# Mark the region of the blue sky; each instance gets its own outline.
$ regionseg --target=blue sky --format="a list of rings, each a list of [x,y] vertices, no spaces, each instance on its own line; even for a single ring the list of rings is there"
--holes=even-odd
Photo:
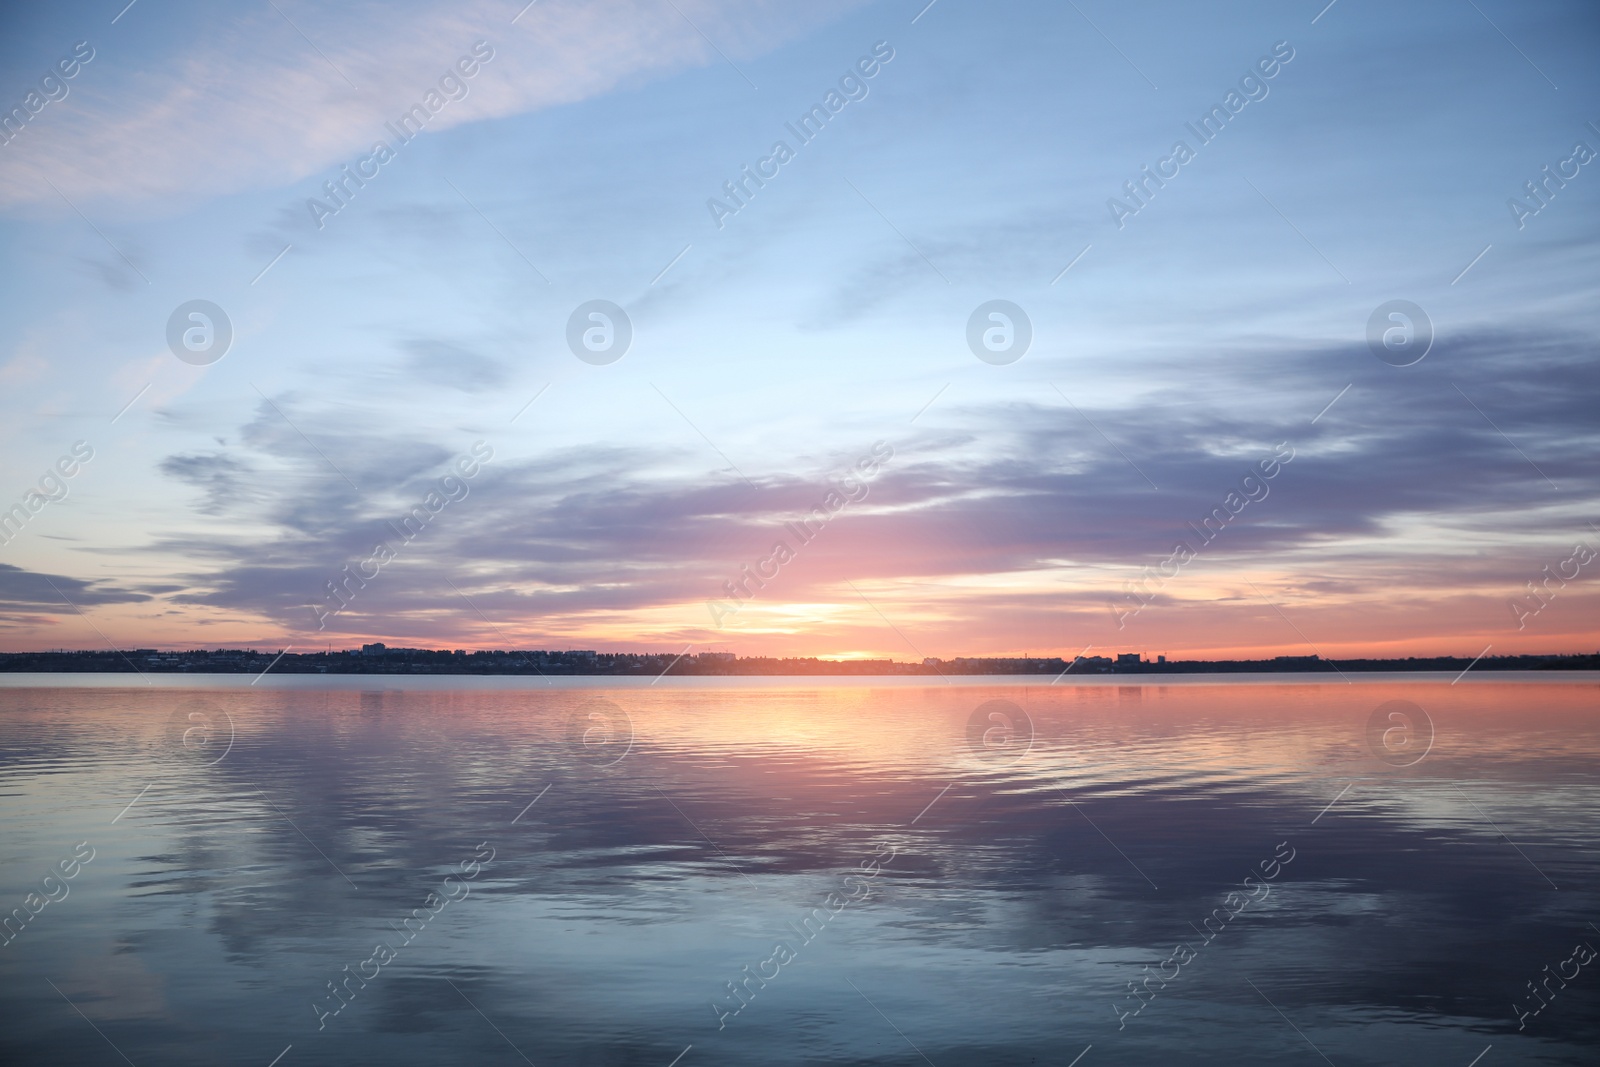
[[[18,16],[0,48],[0,103],[9,108],[81,40],[95,55],[0,153],[5,507],[81,439],[96,455],[0,554],[0,644],[8,648],[357,642],[910,656],[1124,647],[1173,652],[1475,653],[1483,647],[1593,651],[1596,601],[1580,575],[1519,631],[1512,601],[1580,541],[1599,546],[1595,451],[1596,164],[1584,165],[1521,229],[1506,202],[1581,142],[1600,152],[1596,9],[1587,4],[1431,3],[937,4],[559,3],[454,6],[142,3],[56,6]],[[1273,489],[1121,629],[1109,605],[1256,461],[1287,439],[1297,454]],[[720,629],[706,604],[878,440],[895,448],[870,488]],[[309,604],[477,440],[495,459],[321,632]],[[494,58],[320,230],[305,204],[482,40]],[[1367,318],[1393,298],[1424,307],[1437,336],[1421,364],[1391,368],[1368,351]],[[1032,347],[1009,366],[978,361],[964,340],[968,314],[991,298],[1015,301],[1033,322]],[[568,314],[593,298],[625,307],[635,335],[622,360],[593,367],[566,348]],[[222,306],[235,332],[225,359],[196,368],[167,349],[167,317],[192,298]],[[894,55],[808,145],[785,130],[881,41]],[[796,157],[719,229],[705,203],[782,138]],[[1294,55],[1207,145],[1187,130],[1275,48]],[[1106,203],[1182,138],[1196,156],[1120,229]]]

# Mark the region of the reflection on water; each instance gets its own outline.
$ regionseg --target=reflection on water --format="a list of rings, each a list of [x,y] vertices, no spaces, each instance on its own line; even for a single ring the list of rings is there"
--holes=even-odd
[[[8,1011],[0,1051],[5,1063],[268,1064],[298,1064],[579,1063],[806,1063],[1097,1064],[1466,1063],[1581,1063],[1600,1042],[1600,961],[1582,966],[1580,945],[1600,946],[1600,682],[1575,676],[1519,680],[1193,681],[937,685],[781,684],[544,685],[539,679],[299,680],[269,689],[232,679],[114,688],[109,677],[66,688],[0,687],[3,812],[0,987]]]

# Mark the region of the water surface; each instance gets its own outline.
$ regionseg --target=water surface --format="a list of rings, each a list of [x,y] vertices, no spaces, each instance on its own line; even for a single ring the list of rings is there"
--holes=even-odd
[[[1593,677],[1394,677],[1001,679],[704,679],[330,678],[35,676],[0,679],[0,909],[21,909],[0,949],[0,1060],[26,1064],[395,1064],[786,1064],[1197,1064],[1444,1063],[1589,1063],[1600,1040],[1600,959],[1583,965],[1575,945],[1600,945],[1600,680]]]

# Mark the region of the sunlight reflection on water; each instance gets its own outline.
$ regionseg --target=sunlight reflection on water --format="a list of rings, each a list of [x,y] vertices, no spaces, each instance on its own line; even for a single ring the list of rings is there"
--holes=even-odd
[[[104,676],[70,687],[0,687],[5,909],[22,908],[0,953],[0,984],[12,1013],[0,1043],[8,1062],[105,1063],[119,1050],[136,1063],[268,1062],[291,1044],[283,1063],[616,1062],[740,1062],[1066,1063],[1092,1044],[1081,1064],[1201,1062],[1467,1062],[1492,1043],[1494,1063],[1577,1063],[1600,1039],[1600,976],[1584,970],[1519,1033],[1511,1005],[1580,939],[1595,942],[1600,685],[1590,676],[1527,679],[1187,680],[965,680],[959,685],[707,682],[633,686],[495,679],[289,679],[269,687],[186,677],[181,688],[111,687]],[[1403,767],[1368,728],[1375,709],[1394,699],[1415,703],[1432,729],[1425,757]],[[1205,922],[1284,841],[1295,852],[1270,889],[1207,940]],[[82,841],[95,851],[51,901],[32,911],[41,880]],[[1183,943],[1194,955],[1177,976],[1129,991]],[[470,878],[461,871],[481,845],[494,855]]]

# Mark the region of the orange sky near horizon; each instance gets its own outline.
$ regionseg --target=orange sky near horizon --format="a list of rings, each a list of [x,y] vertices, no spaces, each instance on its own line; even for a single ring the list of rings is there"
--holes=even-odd
[[[166,650],[231,647],[305,651],[353,648],[376,640],[395,647],[487,649],[510,648],[656,653],[727,651],[746,656],[919,660],[924,657],[1113,655],[1125,651],[1178,659],[1252,659],[1317,654],[1327,658],[1380,658],[1536,654],[1591,654],[1600,649],[1600,594],[1568,589],[1518,627],[1509,600],[1478,591],[1386,602],[1370,596],[1335,601],[1287,591],[1271,577],[1261,576],[1209,600],[1162,598],[1118,623],[1109,605],[1132,606],[1128,599],[1052,604],[1049,594],[1029,593],[1025,603],[997,607],[980,591],[934,597],[926,585],[912,593],[878,581],[840,590],[838,599],[791,604],[777,598],[752,600],[715,630],[703,601],[630,611],[574,614],[523,627],[503,618],[491,625],[459,601],[398,627],[357,611],[359,601],[324,632],[283,630],[270,621],[202,607],[141,613],[141,605],[108,605],[85,615],[39,616],[32,628],[0,635],[0,650],[13,652],[53,649],[156,648]]]

